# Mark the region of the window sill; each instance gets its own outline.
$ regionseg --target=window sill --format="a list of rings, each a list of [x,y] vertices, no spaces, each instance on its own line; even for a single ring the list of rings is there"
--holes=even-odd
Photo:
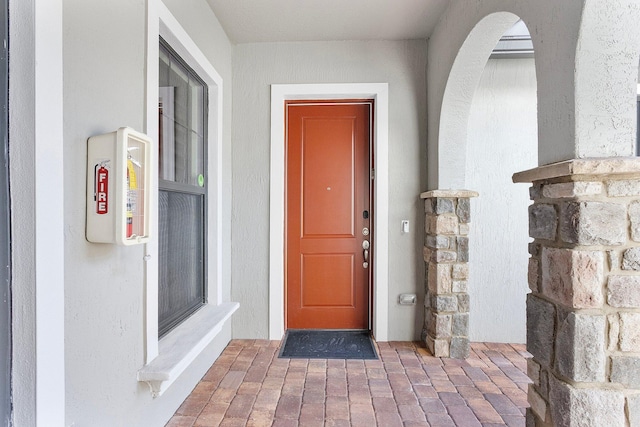
[[[137,376],[138,381],[147,382],[154,398],[160,396],[188,367],[195,359],[214,339],[222,330],[224,324],[239,307],[239,302],[230,302],[217,305],[207,305],[199,310],[159,341],[159,352],[158,356],[139,370]]]

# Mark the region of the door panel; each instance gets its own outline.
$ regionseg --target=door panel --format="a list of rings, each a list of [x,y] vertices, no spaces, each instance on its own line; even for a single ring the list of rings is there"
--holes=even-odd
[[[302,261],[301,282],[303,286],[301,299],[303,308],[320,307],[353,307],[355,302],[355,280],[353,268],[354,264],[354,254],[317,254],[315,255],[302,255]],[[345,286],[334,287],[331,292],[326,292],[326,283],[341,283]]]
[[[364,266],[362,243],[368,237],[362,236],[362,228],[370,226],[370,216],[364,217],[363,212],[369,210],[369,158],[371,101],[362,101],[336,104],[287,103],[287,226],[286,274],[287,286],[287,327],[296,329],[307,328],[332,329],[367,329],[369,312],[369,268]]]
[[[337,119],[321,118],[302,118],[302,144],[303,168],[302,172],[303,188],[302,194],[303,202],[303,227],[304,237],[336,236],[355,237],[353,204],[354,194],[355,154],[355,141],[349,137],[355,132],[355,118]],[[330,150],[325,142],[331,141]]]

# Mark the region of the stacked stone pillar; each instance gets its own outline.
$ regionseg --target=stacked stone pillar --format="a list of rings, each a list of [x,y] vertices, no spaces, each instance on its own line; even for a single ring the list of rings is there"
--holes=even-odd
[[[534,240],[529,246],[530,258],[528,280],[531,291],[527,299],[527,349],[533,356],[528,365],[528,373],[533,382],[530,386],[528,396],[531,407],[527,413],[527,427],[556,426],[640,426],[640,158],[614,158],[608,159],[580,159],[542,167],[514,175],[514,182],[533,182],[530,193],[533,204],[529,209],[529,234]]]
[[[469,247],[468,237],[470,222],[470,197],[477,197],[477,193],[465,190],[456,191],[446,190],[436,190],[421,194],[421,198],[425,200],[425,242],[423,250],[424,255],[426,283],[425,310],[425,319],[422,337],[429,351],[436,357],[467,358],[469,354],[469,297],[467,288]]]

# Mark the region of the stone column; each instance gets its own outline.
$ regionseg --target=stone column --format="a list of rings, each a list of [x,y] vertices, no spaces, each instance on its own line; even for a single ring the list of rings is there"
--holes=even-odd
[[[534,383],[529,387],[528,399],[531,406],[527,413],[527,426],[640,426],[640,158],[612,158],[608,159],[579,159],[546,166],[514,175],[514,182],[533,182],[530,193],[533,204],[529,209],[529,234],[534,240],[529,246],[530,257],[528,279],[531,291],[527,299],[527,350],[534,355],[528,366],[528,373]]]
[[[469,297],[467,288],[469,248],[468,239],[470,220],[470,197],[477,197],[478,193],[470,191],[435,190],[420,194],[425,201],[425,244],[423,249],[425,265],[426,286],[425,307],[425,319],[422,338],[430,352],[437,357],[466,358],[469,354]]]

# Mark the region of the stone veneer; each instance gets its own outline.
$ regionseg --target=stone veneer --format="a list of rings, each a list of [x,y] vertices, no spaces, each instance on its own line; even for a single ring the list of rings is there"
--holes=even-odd
[[[430,352],[437,357],[467,358],[469,354],[469,297],[467,289],[469,249],[468,237],[470,218],[470,197],[477,197],[477,193],[465,190],[456,191],[444,190],[436,190],[421,194],[421,198],[425,199],[425,242],[423,250],[425,265],[426,286],[425,307],[425,319],[422,338]]]
[[[533,381],[529,388],[528,399],[531,406],[527,413],[527,426],[640,426],[640,158],[612,158],[608,159],[579,159],[542,167],[514,175],[514,182],[533,182],[529,195],[534,203],[529,208],[529,234],[534,240],[529,247],[530,255],[528,281],[531,291],[527,299],[527,349],[534,357],[528,361],[528,374]]]

